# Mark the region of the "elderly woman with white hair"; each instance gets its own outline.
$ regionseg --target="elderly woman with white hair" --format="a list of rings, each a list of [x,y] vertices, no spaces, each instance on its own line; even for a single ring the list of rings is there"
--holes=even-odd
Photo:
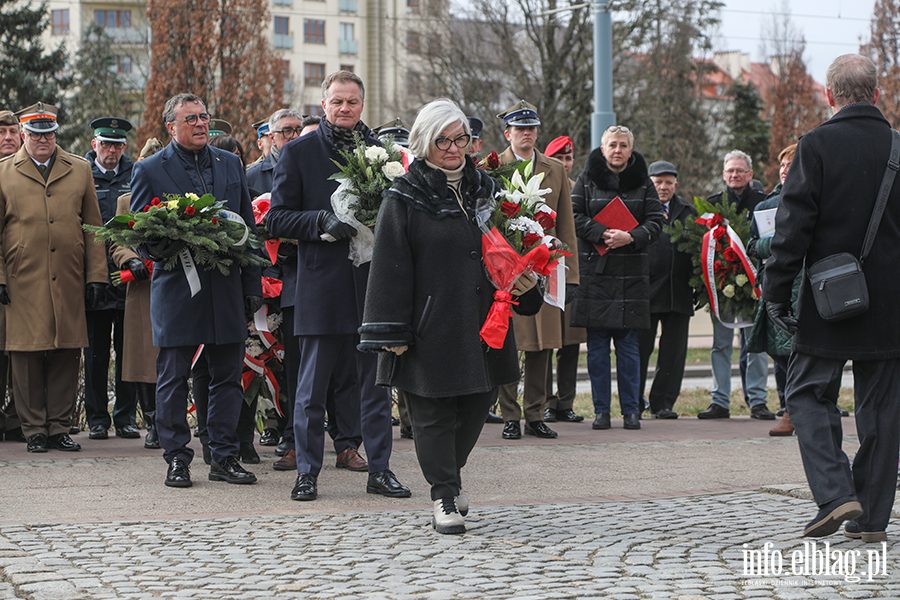
[[[492,305],[494,288],[482,262],[481,232],[475,220],[476,208],[492,202],[498,186],[467,156],[472,134],[465,114],[450,100],[438,99],[421,108],[410,131],[409,150],[416,158],[406,175],[395,180],[391,189],[385,192],[375,231],[375,246],[368,282],[360,350],[379,352],[378,384],[399,388],[406,395],[417,456],[434,501],[433,526],[439,533],[464,533],[469,497],[462,491],[460,472],[479,436],[500,385],[517,381],[520,377],[512,325],[500,350],[487,347],[478,335]],[[517,313],[536,314],[543,301],[538,287],[519,278]]]

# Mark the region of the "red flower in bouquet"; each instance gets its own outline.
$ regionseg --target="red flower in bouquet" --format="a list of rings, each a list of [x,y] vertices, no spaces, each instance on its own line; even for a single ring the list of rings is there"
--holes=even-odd
[[[535,214],[535,220],[542,226],[545,231],[547,231],[555,227],[555,219],[551,213],[544,211],[540,211]]]
[[[151,205],[154,206],[159,206],[160,204],[160,200],[158,197],[154,197],[151,202]]]
[[[710,226],[713,227],[720,225],[724,222],[724,219],[720,213],[715,213],[711,219],[710,222]]]
[[[724,227],[718,226],[713,231],[713,235],[716,240],[720,242],[727,238],[727,231]]]
[[[500,167],[500,160],[498,154],[492,150],[486,158],[485,161],[487,166],[491,169],[496,169]]]
[[[718,260],[714,261],[714,272],[717,274],[724,272],[726,268],[722,262]]]
[[[187,206],[185,209],[185,213],[187,216],[191,216],[195,214],[195,210],[193,206]]]
[[[739,260],[739,256],[735,250],[729,246],[723,252],[723,256],[728,263],[733,263]]]
[[[501,210],[506,217],[511,218],[520,212],[521,208],[519,204],[514,203],[510,202],[501,202]]]
[[[538,243],[542,240],[542,236],[532,233],[528,233],[523,236],[523,248],[531,249],[534,245]]]

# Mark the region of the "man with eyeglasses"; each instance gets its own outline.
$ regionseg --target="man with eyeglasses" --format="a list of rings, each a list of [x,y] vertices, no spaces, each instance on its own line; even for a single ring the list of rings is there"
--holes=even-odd
[[[39,102],[16,113],[24,130],[23,146],[17,153],[0,160],[0,299],[4,322],[3,349],[9,353],[15,402],[29,452],[45,453],[50,449],[77,451],[82,447],[69,437],[70,421],[75,406],[80,353],[88,345],[85,306],[95,307],[102,301],[108,279],[104,246],[95,243],[92,235],[83,231],[82,224],[98,225],[102,222],[89,164],[82,158],[69,154],[56,146],[57,110],[55,106]]]
[[[389,466],[392,444],[391,403],[388,391],[375,385],[377,358],[374,353],[361,353],[356,348],[363,311],[369,267],[368,262],[356,267],[348,258],[350,238],[356,236],[356,229],[338,219],[331,208],[331,197],[339,182],[328,178],[338,170],[333,161],[343,161],[338,150],[349,151],[355,149],[355,135],[361,136],[368,145],[381,145],[361,119],[364,105],[364,84],[359,76],[346,70],[327,75],[322,85],[324,117],[317,130],[282,147],[281,156],[275,168],[271,207],[266,224],[272,235],[298,240],[298,272],[294,292],[294,332],[298,337],[300,359],[294,410],[294,426],[297,478],[291,493],[292,500],[311,501],[317,498],[317,479],[324,461],[324,420],[327,394],[333,393],[335,406],[358,404],[361,430],[368,458],[366,492],[396,498],[410,496],[410,490],[398,481]],[[339,468],[347,467],[346,454],[355,448],[337,448]]]
[[[156,418],[157,433],[168,467],[165,484],[170,487],[188,487],[192,485],[189,466],[194,454],[190,447],[191,431],[186,420],[188,379],[199,346],[208,366],[208,409],[207,429],[211,459],[209,480],[238,484],[253,484],[257,478],[238,463],[239,444],[236,430],[244,395],[240,383],[244,356],[244,342],[247,336],[247,320],[263,305],[260,267],[233,268],[227,276],[216,270],[195,269],[201,286],[192,292],[181,260],[172,270],[164,270],[160,262],[156,263],[151,283],[151,315],[154,345],[160,348],[157,359]],[[169,194],[211,194],[240,216],[251,231],[255,231],[252,205],[241,160],[237,155],[208,145],[210,116],[203,101],[195,95],[183,93],[168,99],[162,115],[173,141],[161,151],[135,164],[133,169],[131,210],[142,210],[156,198],[164,201]],[[156,261],[164,261],[184,250],[184,244],[163,239],[159,243],[142,245],[138,252]]]
[[[713,382],[710,407],[698,414],[699,419],[730,418],[731,367],[734,337],[734,330],[722,324],[716,317],[712,315],[713,333],[713,345],[711,351]],[[723,177],[727,188],[706,200],[715,206],[727,200],[736,205],[738,211],[746,211],[750,219],[756,206],[765,199],[765,194],[753,188],[750,184],[753,176],[752,159],[745,153],[739,150],[733,150],[724,157]],[[775,415],[766,406],[767,393],[768,359],[766,353],[747,353],[746,348],[746,330],[742,327],[739,331],[740,349],[739,365],[745,400],[750,407],[752,419],[775,420]]]
[[[297,110],[286,108],[279,110],[272,114],[268,122],[268,136],[271,142],[271,149],[268,155],[262,160],[247,168],[247,178],[249,187],[263,193],[272,192],[273,172],[280,156],[281,148],[290,141],[298,137],[302,129],[303,115]]]
[[[114,424],[116,437],[135,439],[141,437],[135,426],[136,393],[134,384],[122,381],[123,329],[125,301],[125,287],[118,288],[109,283],[99,308],[87,310],[88,346],[84,352],[85,394],[84,404],[90,439],[108,439],[108,429]],[[94,120],[90,125],[95,134],[91,142],[92,149],[85,157],[90,165],[103,223],[115,216],[118,196],[129,193],[133,162],[125,155],[126,133],[134,127],[125,118],[105,117]],[[116,357],[115,372],[115,403],[112,419],[108,410],[108,377],[111,336]],[[144,280],[150,276],[142,261],[135,259],[133,267]],[[119,270],[108,256],[108,269],[110,273]],[[105,245],[108,253],[109,242]]]
[[[545,424],[545,411],[548,393],[547,385],[554,350],[563,347],[563,321],[565,312],[551,305],[544,305],[538,314],[530,316],[513,315],[513,319],[517,349],[525,353],[524,372],[524,389],[522,407],[518,403],[518,383],[500,386],[499,396],[501,411],[505,423],[502,435],[503,439],[521,439],[520,421],[524,411],[525,425],[523,433],[541,438],[554,438],[558,435]],[[511,144],[499,157],[504,164],[519,160],[532,160],[533,174],[544,174],[540,189],[550,188],[551,192],[543,197],[544,202],[557,213],[556,227],[553,233],[571,249],[573,256],[565,258],[567,297],[579,281],[578,256],[574,250],[577,246],[569,181],[563,163],[540,153],[535,147],[540,122],[534,105],[522,100],[496,116],[504,121],[506,138]],[[558,422],[580,422],[584,418],[568,408],[554,410],[551,416]]]

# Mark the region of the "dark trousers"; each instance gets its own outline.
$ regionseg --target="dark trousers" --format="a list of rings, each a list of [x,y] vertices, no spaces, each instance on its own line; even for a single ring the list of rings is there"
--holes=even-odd
[[[829,397],[846,361],[837,359],[827,359],[794,352],[790,357],[787,382],[787,411],[795,428],[806,476],[816,502],[820,507],[835,500],[857,498],[862,505],[864,513],[857,521],[861,531],[883,531],[888,524],[895,494],[900,437],[900,359],[873,361],[853,361],[856,425],[860,446],[851,466],[841,447],[842,439],[841,415],[834,401]]]
[[[88,427],[103,426],[108,429],[112,423],[117,427],[135,424],[136,392],[133,383],[122,381],[123,330],[124,310],[106,310],[86,311],[86,317],[88,336],[88,347],[84,349],[84,404]],[[110,359],[110,340],[111,334],[116,358],[115,363],[115,403],[111,420],[108,409],[108,375]]]
[[[556,378],[557,392],[553,394],[553,383],[552,350],[548,358],[551,362],[548,367],[546,390],[547,397],[546,408],[557,410],[568,410],[573,408],[574,401],[576,394],[576,385],[578,362],[580,351],[580,344],[571,344],[556,350]]]
[[[76,402],[77,383],[81,348],[30,352],[9,351],[9,355],[12,371],[13,395],[23,434],[27,438],[39,432],[50,436],[69,432],[71,418]]]
[[[651,313],[651,328],[646,330],[640,330],[639,337],[640,367],[640,397],[644,399],[649,360],[654,348],[657,329],[661,323],[661,333],[659,339],[659,349],[652,386],[650,390],[649,401],[651,412],[656,413],[664,409],[672,410],[680,392],[684,374],[688,343],[690,315],[669,312],[667,313]]]
[[[9,356],[4,352],[0,351],[0,433],[14,430],[21,427],[21,423],[15,409],[14,397],[11,391],[10,366]],[[8,388],[10,388],[10,393],[7,399],[6,394]],[[6,400],[6,404],[2,403]]]
[[[784,409],[786,406],[786,387],[789,356],[780,356],[770,355],[774,365],[774,375],[776,383],[777,392],[779,397],[780,408]],[[836,402],[837,396],[834,397]]]
[[[408,411],[411,423],[417,458],[424,476],[431,486],[431,499],[435,500],[458,496],[461,485],[460,473],[477,441],[489,411],[497,396],[497,389],[488,392],[454,397],[432,398],[406,393]]]
[[[225,458],[238,455],[237,425],[243,400],[243,390],[240,382],[244,352],[244,342],[218,345],[206,344],[203,350],[207,362],[209,374],[206,424],[209,440],[208,444],[214,461],[221,463]],[[156,424],[160,442],[167,462],[176,457],[192,460],[194,451],[189,447],[191,432],[186,419],[188,379],[191,373],[191,362],[196,351],[195,346],[161,347],[157,357],[157,397]],[[195,378],[195,390],[201,386]]]
[[[359,403],[360,428],[369,466],[369,472],[373,473],[389,469],[389,462],[392,446],[390,397],[387,389],[374,385],[378,359],[375,354],[361,353],[356,350],[356,336],[352,334],[343,335],[299,336],[300,359],[294,410],[294,432],[298,472],[318,475],[322,466],[324,450],[324,422],[328,391],[334,381],[333,391],[335,407],[348,408],[355,402]]]
[[[285,370],[284,385],[279,397],[283,417],[279,417],[278,424],[285,442],[292,445],[294,441],[293,420],[293,406],[296,393],[296,385],[298,377],[300,353],[298,337],[293,334],[294,328],[294,307],[281,307],[283,319],[281,330],[284,338],[284,354],[283,365]]]
[[[209,433],[207,427],[207,422],[209,398],[209,385],[211,381],[211,377],[205,351],[198,358],[192,370],[193,388],[193,394],[198,433],[198,437],[204,446],[209,445]],[[255,438],[258,397],[249,404],[242,398],[236,433],[239,443],[246,443],[253,444]]]
[[[537,351],[526,351],[523,369],[524,387],[521,409],[518,402],[517,382],[499,387],[499,398],[501,410],[504,421],[519,421],[524,413],[525,422],[543,421],[543,411],[545,407],[547,396],[547,381],[553,349]]]

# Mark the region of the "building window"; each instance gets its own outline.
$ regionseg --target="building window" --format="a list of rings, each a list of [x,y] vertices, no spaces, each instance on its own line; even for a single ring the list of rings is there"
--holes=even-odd
[[[287,7],[292,7],[293,2],[291,1],[293,0],[274,0],[274,5],[278,6]]]
[[[353,13],[357,13],[357,0],[339,0],[339,8],[340,12]]]
[[[444,0],[428,0],[428,4],[429,14],[432,16],[441,16],[445,9]]]
[[[441,38],[439,34],[435,34],[429,37],[428,47],[429,54],[432,56],[439,56],[441,52]]]
[[[117,72],[120,74],[132,74],[132,62],[130,57],[126,56],[118,56],[117,59]]]
[[[420,10],[420,0],[407,0],[407,13],[419,14]]]
[[[105,28],[131,28],[131,10],[95,10],[95,23]]]
[[[340,66],[340,70],[347,71],[352,73],[355,72],[354,67],[354,65],[350,64],[343,64],[341,65]]]
[[[313,105],[305,105],[302,113],[312,116],[324,117],[324,110],[321,104],[315,104]]]
[[[275,48],[282,49],[290,49],[293,47],[292,38],[289,27],[289,18],[276,16],[274,19],[274,26],[275,32],[273,44]]]
[[[304,63],[304,84],[308,86],[320,86],[324,80],[325,76],[325,69],[326,65],[323,63],[308,63]]]
[[[407,49],[409,53],[414,54],[421,54],[421,37],[419,33],[412,31],[407,31]]]
[[[318,20],[306,19],[304,22],[304,43],[321,44],[325,44],[325,20]]]
[[[52,10],[52,35],[64,35],[69,33],[69,9]]]
[[[283,60],[282,62],[283,74],[283,94],[289,94],[293,92],[293,80],[291,72],[290,64],[290,60]]]
[[[406,88],[408,96],[414,98],[420,96],[421,78],[418,72],[412,71],[408,71],[406,75]]]
[[[358,52],[358,45],[355,39],[355,31],[353,23],[339,23],[339,50],[340,54],[348,55],[356,55]]]

